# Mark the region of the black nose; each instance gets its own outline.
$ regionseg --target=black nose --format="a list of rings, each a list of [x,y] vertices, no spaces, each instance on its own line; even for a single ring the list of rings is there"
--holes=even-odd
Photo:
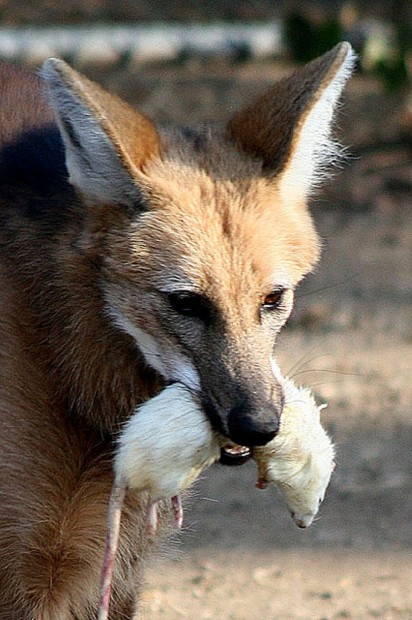
[[[254,415],[245,402],[237,407],[233,408],[229,415],[228,423],[230,436],[231,440],[240,445],[252,447],[266,444],[275,437],[279,429],[279,422],[280,412],[276,409],[272,403],[264,408],[264,416]]]

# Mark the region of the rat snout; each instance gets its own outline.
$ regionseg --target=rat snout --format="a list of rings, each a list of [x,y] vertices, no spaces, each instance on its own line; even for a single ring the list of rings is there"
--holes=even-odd
[[[314,517],[315,516],[309,515],[297,515],[294,511],[290,511],[293,520],[297,526],[301,529],[305,529],[311,525],[313,521]]]

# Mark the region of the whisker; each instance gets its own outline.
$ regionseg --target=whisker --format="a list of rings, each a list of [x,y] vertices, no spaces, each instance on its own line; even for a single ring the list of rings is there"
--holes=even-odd
[[[198,497],[197,500],[202,501],[206,501],[212,503],[219,504],[220,502],[220,500],[212,498],[206,497]]]
[[[297,293],[296,299],[298,300],[303,298],[309,296],[328,290],[332,288],[336,288],[345,284],[352,281],[362,274],[361,270],[340,281],[335,282],[313,290],[298,294]]]
[[[294,378],[299,375],[307,373],[321,373],[334,374],[343,376],[354,377],[363,377],[367,376],[361,373],[353,373],[335,370],[329,369],[308,369],[306,370],[302,370],[297,372],[293,375],[293,379]]]
[[[324,381],[312,384],[309,386],[307,386],[311,389],[321,386],[327,385],[338,384],[343,384],[344,382],[344,380],[340,380],[342,381]]]
[[[321,353],[311,358],[310,356],[317,346],[314,346],[305,354],[291,366],[286,374],[287,376],[292,377],[293,371],[301,366],[312,362],[323,357],[326,357],[332,355],[329,353]]]

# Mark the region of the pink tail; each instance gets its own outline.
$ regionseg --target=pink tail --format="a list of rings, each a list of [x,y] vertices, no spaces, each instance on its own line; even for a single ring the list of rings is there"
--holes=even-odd
[[[115,480],[113,485],[109,503],[108,518],[108,522],[103,567],[102,566],[100,585],[100,594],[98,614],[98,620],[108,620],[112,585],[112,579],[118,545],[121,516],[121,512],[126,490],[124,485]]]

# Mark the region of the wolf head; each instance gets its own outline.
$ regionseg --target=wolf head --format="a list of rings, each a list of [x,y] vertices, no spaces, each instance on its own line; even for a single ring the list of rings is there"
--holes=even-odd
[[[202,406],[216,429],[237,443],[248,446],[265,444],[277,433],[283,402],[281,379],[273,355],[276,336],[291,312],[295,287],[319,259],[319,242],[306,206],[307,197],[336,153],[328,137],[333,113],[354,60],[349,44],[342,44],[280,82],[246,108],[234,115],[223,127],[158,129],[151,121],[56,59],[47,61],[42,69],[65,147],[69,179],[82,196],[85,211],[84,229],[78,246],[99,266],[99,278],[106,314],[119,331],[119,338],[125,333],[135,341],[146,362],[168,382],[180,381],[200,395]]]

